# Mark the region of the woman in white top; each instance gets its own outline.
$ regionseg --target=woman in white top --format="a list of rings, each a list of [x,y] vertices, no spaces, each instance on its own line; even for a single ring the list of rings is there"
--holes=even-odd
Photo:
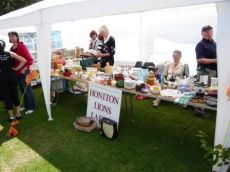
[[[174,61],[172,63],[168,64],[164,72],[164,76],[166,76],[166,79],[171,81],[173,80],[174,82],[177,77],[182,78],[183,78],[184,68],[184,66],[180,61],[182,55],[181,51],[177,50],[174,50],[173,53],[173,57]],[[153,107],[155,107],[159,106],[159,104],[161,100],[158,97],[157,99],[153,101]]]
[[[167,78],[167,80],[174,79],[176,79],[176,77],[183,78],[184,66],[184,64],[180,62],[181,57],[182,55],[181,51],[177,50],[174,50],[173,53],[173,57],[174,61],[168,65],[167,66],[164,72],[164,76],[168,77]]]
[[[89,57],[93,57],[94,64],[96,64],[101,60],[96,57],[96,56],[99,52],[99,47],[101,46],[102,42],[98,37],[97,32],[93,30],[90,33],[90,38],[91,38],[89,42],[89,51],[85,53],[81,53],[84,55]]]
[[[89,51],[90,49],[97,50],[97,40],[98,42],[97,37],[97,32],[93,30],[90,32],[90,39],[91,37],[89,44]]]

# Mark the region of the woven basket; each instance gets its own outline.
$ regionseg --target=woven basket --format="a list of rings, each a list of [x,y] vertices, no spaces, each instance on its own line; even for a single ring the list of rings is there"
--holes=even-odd
[[[91,125],[87,127],[80,126],[77,122],[74,122],[73,124],[75,129],[79,131],[90,132],[94,130],[97,126],[96,122],[94,120]]]

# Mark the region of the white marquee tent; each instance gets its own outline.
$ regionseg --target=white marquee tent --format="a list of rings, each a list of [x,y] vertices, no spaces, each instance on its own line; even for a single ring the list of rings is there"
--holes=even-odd
[[[228,59],[229,59],[230,50],[228,45],[230,45],[230,34],[228,30],[230,27],[230,0],[171,0],[167,1],[153,0],[107,0],[58,0],[54,1],[50,0],[45,0],[25,8],[0,16],[0,29],[12,28],[30,26],[35,26],[37,31],[37,45],[39,69],[41,74],[42,85],[48,114],[50,121],[52,119],[49,101],[50,89],[50,62],[51,50],[50,46],[51,40],[51,24],[60,22],[71,21],[82,19],[122,14],[143,12],[150,10],[169,8],[180,7],[203,4],[214,3],[216,4],[217,14],[217,36],[218,68],[218,77],[219,81],[218,90],[218,103],[216,125],[215,144],[225,144],[226,146],[230,146],[230,133],[227,131],[230,118],[230,106],[224,91],[225,87],[230,83],[230,76]]]

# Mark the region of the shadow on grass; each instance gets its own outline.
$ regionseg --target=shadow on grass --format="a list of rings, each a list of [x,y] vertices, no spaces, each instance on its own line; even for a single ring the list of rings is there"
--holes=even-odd
[[[5,155],[0,158],[0,166],[8,168],[10,162],[14,166],[12,171],[91,171],[127,171],[176,172],[195,172],[211,171],[211,167],[209,163],[203,159],[204,152],[200,149],[198,140],[196,140],[195,136],[199,130],[204,130],[209,136],[209,142],[213,145],[215,122],[215,112],[212,112],[212,117],[208,119],[202,119],[193,116],[193,109],[189,108],[185,109],[171,103],[162,102],[159,108],[151,108],[152,100],[134,101],[134,115],[127,114],[123,101],[122,103],[119,130],[119,135],[115,140],[110,141],[100,136],[96,130],[91,133],[78,132],[74,130],[72,124],[77,116],[81,115],[85,115],[87,104],[85,95],[73,95],[66,93],[60,95],[58,106],[52,108],[52,112],[54,121],[48,122],[46,112],[43,101],[41,89],[35,89],[39,111],[30,116],[23,115],[23,119],[18,127],[20,134],[15,138],[9,139],[4,136],[7,130],[8,124],[5,120],[7,118],[1,118],[0,124],[4,127],[0,133],[1,141],[0,153]],[[21,159],[18,164],[18,159]]]

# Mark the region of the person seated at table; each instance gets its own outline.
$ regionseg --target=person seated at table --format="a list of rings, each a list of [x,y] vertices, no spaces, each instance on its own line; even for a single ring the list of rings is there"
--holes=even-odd
[[[180,62],[180,60],[182,56],[182,52],[179,50],[174,50],[172,55],[173,57],[173,62],[167,65],[164,72],[164,77],[165,75],[166,80],[171,81],[175,81],[175,80],[177,77],[182,79],[183,78],[184,68],[184,64]],[[159,106],[160,100],[158,97],[157,99],[153,101],[153,107],[155,107]]]
[[[166,80],[171,81],[169,80],[175,81],[176,77],[183,78],[184,68],[184,64],[180,62],[180,61],[182,54],[180,50],[174,50],[173,53],[173,62],[167,65],[164,72],[164,76],[166,77]]]

